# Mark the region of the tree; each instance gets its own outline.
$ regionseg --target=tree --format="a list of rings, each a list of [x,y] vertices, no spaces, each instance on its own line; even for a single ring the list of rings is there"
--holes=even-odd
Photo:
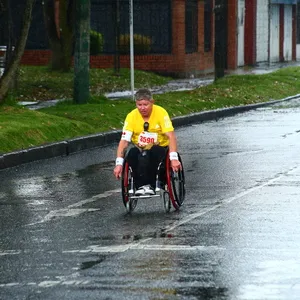
[[[88,103],[87,102],[90,96],[89,89],[89,65],[90,43],[90,0],[77,0],[76,7],[76,35],[74,65],[74,102],[80,104]]]
[[[35,0],[26,0],[25,9],[24,9],[22,26],[20,36],[10,58],[7,62],[4,73],[0,79],[0,103],[3,103],[8,92],[12,84],[15,80],[20,63],[23,55],[27,40],[29,30],[31,22],[32,12]]]
[[[49,45],[52,52],[51,65],[50,64],[52,70],[68,71],[71,69],[74,40],[74,22],[75,6],[76,0],[44,0],[44,17],[49,40]]]
[[[225,34],[225,29],[227,25],[226,23],[225,12],[226,12],[225,7],[225,1],[223,0],[215,0],[215,10],[214,8],[215,14],[215,49],[214,53],[215,63],[215,81],[219,79],[220,78],[224,77],[225,73],[225,63],[226,59],[225,54],[226,45]]]

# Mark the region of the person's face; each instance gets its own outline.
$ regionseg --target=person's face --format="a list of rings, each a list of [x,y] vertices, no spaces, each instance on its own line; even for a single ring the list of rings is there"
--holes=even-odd
[[[149,101],[150,100],[139,100],[135,102],[137,103],[136,104],[137,108],[143,117],[149,117],[151,115],[153,103],[153,100]]]

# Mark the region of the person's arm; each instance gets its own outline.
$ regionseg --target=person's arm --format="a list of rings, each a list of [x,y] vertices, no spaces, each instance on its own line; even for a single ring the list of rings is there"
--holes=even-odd
[[[174,131],[170,131],[172,132],[167,132],[165,133],[167,136],[169,140],[169,151],[172,152],[177,152],[177,139]]]
[[[169,139],[169,153],[171,162],[172,170],[176,172],[182,168],[181,164],[178,157],[177,148],[177,139],[174,131],[170,131],[165,133]]]
[[[114,174],[116,178],[117,179],[119,179],[121,177],[123,164],[124,160],[125,152],[129,144],[129,142],[125,140],[120,140],[117,150],[117,152],[116,165],[114,169]]]
[[[129,142],[125,140],[120,140],[117,150],[117,158],[123,158],[124,160],[125,152],[129,144]]]

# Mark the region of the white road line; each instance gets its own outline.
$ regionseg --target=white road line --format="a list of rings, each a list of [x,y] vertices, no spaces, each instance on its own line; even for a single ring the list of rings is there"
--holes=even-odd
[[[141,250],[164,251],[199,251],[224,250],[225,248],[218,247],[212,246],[202,246],[180,245],[147,245],[139,243],[133,243],[131,244],[111,246],[91,246],[84,250],[77,250],[63,251],[63,253],[120,253],[125,252],[128,250]],[[145,240],[142,241],[145,242]]]
[[[288,174],[293,172],[299,168],[298,166],[297,166],[290,169],[286,172],[283,174],[278,175],[262,184],[255,186],[244,191],[236,195],[229,198],[223,200],[222,203],[216,205],[209,208],[205,208],[198,212],[190,215],[183,219],[174,223],[173,225],[168,226],[165,228],[165,232],[168,232],[173,230],[180,226],[189,222],[201,216],[217,209],[238,199],[239,199],[264,187],[271,184],[276,181],[280,179]]]
[[[70,286],[74,286],[85,285],[89,284],[91,282],[84,280],[46,280],[48,281],[34,282],[29,282],[25,283],[13,282],[4,284],[0,284],[0,288],[20,287],[29,286],[34,286],[42,288],[48,288],[60,285]]]
[[[85,250],[67,250],[62,252],[67,254],[74,253],[120,253],[129,250],[141,250],[164,251],[216,251],[225,250],[227,249],[215,246],[209,246],[171,245],[151,245],[142,244],[155,239],[153,238],[147,238],[139,241],[124,245],[110,246],[104,247],[97,245],[87,247]],[[176,222],[172,225],[167,227],[165,231],[170,231],[199,217],[218,208],[230,203],[266,186],[297,170],[298,166],[288,170],[288,171],[269,180],[264,183],[251,188],[236,195],[223,200],[223,202],[210,208],[205,209],[189,216],[178,222]],[[75,280],[74,279],[78,273],[74,273],[69,276],[60,278],[60,280],[21,283],[15,282],[0,284],[0,288],[32,286],[37,286],[41,288],[47,288],[60,285],[84,285],[89,284],[89,281]],[[69,208],[81,206],[86,203],[90,203],[99,199],[110,196],[113,192],[120,192],[120,190],[113,190],[100,195],[95,196],[90,199],[84,200],[69,206]],[[8,251],[0,253],[0,255],[13,255],[20,254],[20,251],[16,250],[8,250]],[[278,249],[270,249],[273,250],[278,251]]]
[[[84,213],[88,212],[92,212],[99,211],[99,209],[79,208],[86,204],[91,203],[92,203],[99,200],[100,199],[109,197],[116,193],[121,193],[121,189],[117,189],[113,190],[107,191],[101,194],[96,195],[88,199],[86,199],[70,205],[65,208],[57,210],[50,211],[42,220],[32,223],[26,225],[26,226],[30,226],[43,223],[49,221],[53,219],[64,217],[77,216]]]
[[[197,218],[226,205],[245,196],[258,190],[273,183],[274,182],[295,171],[300,167],[298,166],[291,168],[285,172],[277,175],[273,178],[263,183],[248,189],[232,197],[222,200],[222,203],[213,206],[208,208],[202,208],[196,213],[190,215],[186,217],[179,221],[173,223],[173,225],[167,226],[164,231],[167,232],[171,231],[182,225],[187,223]],[[109,253],[113,253],[124,252],[130,249],[141,250],[154,250],[154,248],[158,250],[165,250],[164,245],[158,246],[148,245],[142,244],[155,239],[153,238],[148,238],[146,239],[141,239],[138,243],[134,242],[129,244],[123,245],[111,246],[103,247],[96,245],[90,246],[84,250],[72,250],[62,252],[64,253],[87,253],[94,252],[98,253],[102,252]],[[189,248],[192,246],[187,246],[186,245],[187,249],[198,250],[202,247],[204,250],[203,246],[195,246],[197,248]],[[182,246],[175,245],[173,249],[174,251],[176,247],[178,249]],[[166,245],[167,248],[171,246]]]
[[[3,252],[0,252],[0,256],[1,256],[16,255],[21,254],[22,251],[20,250],[7,250]]]
[[[113,190],[107,191],[102,194],[100,194],[96,195],[91,198],[84,200],[78,202],[74,204],[68,206],[68,208],[74,208],[81,207],[86,204],[89,203],[91,203],[103,198],[107,198],[107,197],[111,196],[116,193],[121,193],[121,189],[117,189]]]

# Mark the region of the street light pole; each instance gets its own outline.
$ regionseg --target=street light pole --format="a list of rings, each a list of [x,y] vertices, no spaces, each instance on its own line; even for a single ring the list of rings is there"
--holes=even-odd
[[[131,82],[131,88],[132,98],[134,101],[134,45],[133,26],[133,0],[129,0],[129,16],[130,34],[130,64]]]

